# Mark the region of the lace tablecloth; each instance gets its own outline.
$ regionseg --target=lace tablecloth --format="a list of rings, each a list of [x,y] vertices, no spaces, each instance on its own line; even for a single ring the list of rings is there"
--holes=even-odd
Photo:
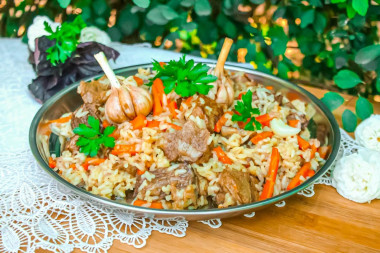
[[[1,120],[0,131],[0,252],[32,252],[39,247],[56,252],[69,252],[76,248],[89,252],[102,252],[110,248],[114,240],[119,240],[123,243],[137,247],[143,247],[153,230],[179,237],[185,236],[188,222],[182,218],[162,219],[139,218],[128,212],[110,208],[83,199],[59,185],[41,169],[37,165],[29,149],[28,140],[28,132],[30,123],[34,115],[40,106],[28,92],[27,86],[35,76],[32,66],[27,62],[28,54],[27,46],[17,39],[0,39],[0,116]],[[179,57],[177,53],[148,48],[149,45],[130,46],[115,43],[111,46],[118,50],[121,54],[113,68],[150,62],[153,57],[163,61]],[[340,155],[351,153],[356,147],[356,143],[342,130],[342,143]],[[222,222],[218,219],[202,222],[214,228],[220,227]],[[312,186],[299,193],[311,198],[314,194],[314,187]],[[331,181],[328,174],[316,182],[330,185]],[[248,217],[254,217],[255,213],[244,215]],[[284,206],[286,202],[280,202],[277,206]]]

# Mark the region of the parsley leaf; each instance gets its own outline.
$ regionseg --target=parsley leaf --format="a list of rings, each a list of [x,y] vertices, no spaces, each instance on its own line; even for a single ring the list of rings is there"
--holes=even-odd
[[[55,40],[55,44],[51,47],[46,50],[47,54],[47,60],[50,60],[51,64],[55,66],[60,63],[64,63],[71,55],[76,49],[79,43],[79,39],[81,31],[86,25],[81,16],[80,15],[75,18],[73,22],[69,23],[64,23],[54,31],[46,21],[44,22],[45,30],[50,34],[46,36],[50,40]]]
[[[97,155],[102,144],[106,147],[113,148],[115,145],[115,138],[108,136],[113,133],[115,129],[115,126],[109,126],[104,129],[103,133],[100,132],[100,121],[92,116],[88,116],[88,122],[89,126],[85,125],[86,124],[81,124],[72,131],[80,136],[75,144],[80,147],[80,152],[93,157]]]
[[[158,61],[154,60],[153,65],[153,70],[158,72],[148,85],[152,85],[154,79],[159,78],[163,81],[164,87],[164,92],[167,94],[174,90],[179,96],[186,97],[191,96],[197,93],[207,95],[209,91],[213,86],[208,84],[217,80],[216,76],[206,74],[210,68],[205,64],[199,63],[195,65],[194,59],[186,62],[185,55],[177,61],[172,60],[167,64],[162,67]]]
[[[238,121],[243,122],[245,123],[244,130],[254,131],[255,130],[261,130],[262,128],[262,124],[257,121],[253,115],[260,115],[260,110],[257,108],[252,108],[252,92],[253,91],[249,90],[242,97],[242,101],[237,101],[237,103],[234,108],[237,113],[236,113],[231,117],[232,121]]]

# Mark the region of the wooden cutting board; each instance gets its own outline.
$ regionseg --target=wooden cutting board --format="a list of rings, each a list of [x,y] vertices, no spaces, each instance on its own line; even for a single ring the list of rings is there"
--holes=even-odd
[[[109,252],[277,252],[380,252],[380,200],[376,200],[369,204],[358,204],[348,200],[339,195],[333,187],[322,185],[315,185],[315,196],[309,198],[296,195],[286,201],[286,206],[281,208],[274,206],[258,211],[254,218],[247,218],[243,216],[222,220],[223,224],[220,228],[215,229],[198,222],[190,222],[185,237],[179,238],[154,231],[147,241],[147,245],[141,249],[137,249],[115,240]],[[341,115],[345,109],[354,110],[357,97],[343,95],[346,101],[342,107],[333,112],[341,126]],[[320,98],[327,92],[316,88],[304,87]],[[380,105],[378,102],[375,106],[375,113],[380,113]]]

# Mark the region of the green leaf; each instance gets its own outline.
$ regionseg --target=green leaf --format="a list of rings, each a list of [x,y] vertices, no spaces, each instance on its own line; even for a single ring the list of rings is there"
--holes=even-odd
[[[180,5],[188,8],[194,5],[195,1],[196,0],[182,0],[180,4],[182,4]]]
[[[338,87],[343,89],[347,89],[355,87],[356,85],[362,82],[362,81],[358,75],[354,72],[349,70],[341,70],[333,78]]]
[[[150,0],[133,0],[134,3],[138,6],[142,8],[148,8],[150,4]]]
[[[379,56],[380,56],[380,45],[370,45],[359,50],[356,54],[355,58],[355,62],[359,64],[367,64],[372,61]]]
[[[197,15],[202,16],[206,16],[210,15],[212,10],[211,7],[211,6],[208,0],[196,0],[194,9]]]
[[[331,0],[331,3],[341,3],[346,2],[346,0]]]
[[[355,9],[359,15],[364,16],[366,15],[368,9],[369,3],[368,5],[368,0],[353,0],[352,2],[352,6],[354,10]]]
[[[355,17],[356,12],[352,6],[352,5],[347,4],[346,7],[347,16],[351,19],[354,17]]]
[[[282,6],[280,6],[280,8],[279,6],[275,12],[274,11],[273,17],[272,17],[274,21],[281,17],[284,17],[286,13],[286,7]]]
[[[275,26],[269,30],[268,35],[271,38],[272,42],[271,47],[275,56],[281,55],[285,53],[287,47],[288,39],[288,38],[284,32],[283,28],[278,26]]]
[[[103,134],[105,135],[103,136],[108,136],[114,132],[115,128],[115,126],[107,126],[104,130]]]
[[[61,8],[67,8],[71,1],[72,0],[57,0]]]
[[[342,116],[342,120],[343,128],[348,132],[353,132],[355,129],[357,125],[357,118],[353,112],[347,109],[343,112]]]
[[[301,18],[301,22],[300,27],[303,28],[307,27],[308,25],[313,23],[315,16],[315,9],[310,9],[306,11],[302,14]]]
[[[344,98],[337,93],[333,92],[327,92],[321,100],[332,112],[344,103]]]
[[[363,120],[369,117],[373,112],[374,111],[373,106],[368,100],[360,96],[356,102],[356,113],[359,118]]]
[[[261,4],[265,2],[265,0],[250,0],[250,2],[257,5]]]
[[[376,89],[379,93],[380,91],[380,78],[379,73],[376,80],[376,85],[375,83]]]
[[[174,19],[178,17],[178,16],[177,12],[170,7],[166,5],[162,7],[161,8],[162,14],[168,21],[169,19],[169,21]]]
[[[167,24],[169,20],[163,15],[163,13],[162,9],[165,8],[164,5],[157,5],[148,12],[146,18],[155,24],[159,25],[163,25]]]
[[[284,79],[288,79],[288,75],[289,69],[287,65],[288,64],[282,63],[284,62],[279,62],[278,65],[278,73],[279,77],[283,78]]]
[[[98,16],[102,16],[106,11],[108,7],[108,6],[105,0],[96,0],[92,2],[93,9],[94,13]],[[103,16],[102,19],[104,19]],[[99,20],[98,22],[100,22]]]
[[[314,30],[318,33],[321,34],[324,30],[326,26],[327,20],[325,16],[321,13],[317,12],[319,13],[316,13],[314,22],[313,23]]]

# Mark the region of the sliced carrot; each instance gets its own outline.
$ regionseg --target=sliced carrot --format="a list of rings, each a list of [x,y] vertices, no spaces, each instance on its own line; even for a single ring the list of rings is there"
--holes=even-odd
[[[232,164],[232,161],[226,154],[220,146],[219,146],[215,148],[214,147],[214,151],[215,151],[217,156],[219,160],[220,161],[225,164]]]
[[[316,151],[317,153],[317,147],[314,145],[311,146],[310,160],[314,158],[315,156]]]
[[[331,146],[323,146],[322,148],[322,146],[318,148],[318,152],[320,156],[322,159],[326,159],[326,158],[329,154],[331,151]]]
[[[306,174],[306,177],[304,178],[310,178],[315,175],[315,171],[311,169],[309,169]]]
[[[273,147],[272,150],[271,158],[269,166],[268,173],[265,184],[264,185],[263,190],[259,198],[259,200],[264,200],[269,198],[273,196],[274,188],[274,187],[276,180],[279,164],[280,156],[279,152],[277,148]]]
[[[165,123],[167,124],[172,128],[176,130],[180,130],[183,128],[181,126],[171,123]]]
[[[232,115],[234,113],[230,111],[229,111],[225,113],[219,118],[219,119],[215,125],[214,130],[214,131],[218,133],[220,132],[222,127],[225,125],[228,120],[229,119],[225,116],[228,114]]]
[[[243,95],[247,94],[245,93],[247,92],[242,92],[238,95],[238,99],[241,100]]]
[[[106,127],[110,126],[110,124],[107,120],[103,120],[102,124],[103,128],[107,128]]]
[[[72,115],[67,116],[62,118],[59,118],[54,120],[50,120],[49,123],[57,123],[59,124],[69,122],[72,117]]]
[[[119,129],[115,129],[109,136],[109,137],[113,137],[115,140],[119,138],[120,136],[120,130]]]
[[[175,101],[170,101],[172,100],[168,99],[167,103],[169,110],[170,111],[173,118],[177,118],[177,114],[176,109],[178,109],[177,104]]]
[[[115,145],[114,149],[110,152],[112,153],[110,154],[117,155],[128,153],[132,155],[138,154],[137,153],[136,146],[135,144],[131,144],[129,145]]]
[[[107,159],[98,158],[94,158],[88,157],[87,159],[86,157],[84,164],[83,162],[82,166],[86,172],[88,169],[89,165],[95,165],[93,166],[99,165],[105,161]]]
[[[286,96],[290,102],[291,101],[301,98],[300,97],[300,95],[298,93],[294,92],[288,92]]]
[[[246,122],[240,121],[238,121],[238,124],[239,128],[244,129],[246,125],[250,122],[251,119],[249,117]]]
[[[310,169],[311,168],[311,164],[312,163],[308,162],[304,164],[295,176],[290,182],[287,187],[287,190],[290,190],[296,187],[301,184],[301,176],[305,178],[306,178],[307,173]]]
[[[252,138],[251,137],[251,142],[255,144],[256,145],[262,140],[263,140],[269,137],[270,138],[274,135],[273,132],[269,131],[265,131],[265,132],[260,133],[256,135]]]
[[[138,86],[145,84],[144,83],[143,79],[140,78],[136,76],[133,76],[133,77],[136,82]]]
[[[139,175],[140,175],[144,174],[146,170],[139,170],[138,168],[137,173]]]
[[[164,88],[163,83],[161,79],[157,78],[153,81],[152,89],[152,93],[154,102],[153,107],[153,115],[156,116],[162,113],[163,109],[162,107],[163,103],[162,98],[163,100]]]
[[[298,144],[300,149],[304,151],[308,149],[310,146],[309,142],[305,140],[301,137],[297,135]]]
[[[266,86],[266,89],[271,90],[275,89],[272,87],[274,86]]]
[[[269,124],[272,119],[272,117],[268,114],[265,114],[255,117],[256,120],[264,126],[269,126]]]
[[[153,120],[151,121],[147,121],[147,127],[151,128],[155,127],[159,127],[160,123],[160,121]]]
[[[154,201],[150,203],[144,200],[136,199],[133,203],[133,205],[138,206],[148,206],[148,204],[150,208],[161,209],[163,209],[162,203],[157,201]]]
[[[136,118],[131,121],[132,126],[134,130],[139,129],[141,129],[146,126],[147,122],[146,123],[146,118],[145,116],[140,114]]]
[[[71,164],[69,167],[74,170],[75,168],[76,170],[76,165],[75,164]]]
[[[288,125],[292,127],[297,128],[299,121],[300,120],[295,120],[297,119],[293,120],[288,120]]]
[[[56,161],[51,157],[49,157],[49,159],[48,164],[50,168],[55,168],[56,166]]]

